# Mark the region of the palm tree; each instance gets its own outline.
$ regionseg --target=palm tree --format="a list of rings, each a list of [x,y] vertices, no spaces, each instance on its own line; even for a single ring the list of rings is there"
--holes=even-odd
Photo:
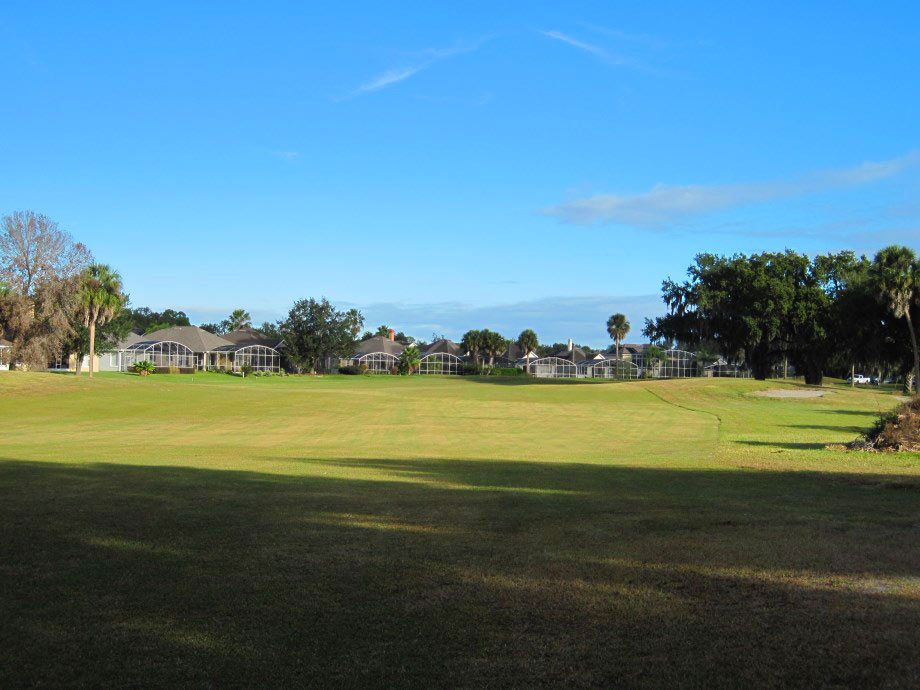
[[[482,342],[481,347],[489,356],[489,365],[494,367],[494,360],[496,355],[501,353],[506,346],[507,341],[499,333],[484,329],[481,333]]]
[[[464,335],[461,341],[461,345],[474,357],[474,363],[478,366],[479,364],[479,352],[483,347],[484,343],[483,332],[478,330],[469,330]]]
[[[920,352],[910,313],[912,304],[917,301],[920,284],[920,271],[914,251],[904,246],[893,245],[879,251],[873,260],[872,271],[879,297],[893,313],[896,318],[904,318],[907,322],[912,344],[914,361],[914,381],[920,382]]]
[[[400,358],[400,368],[408,375],[418,368],[420,361],[420,354],[418,349],[414,346],[408,346],[402,351]]]
[[[93,264],[84,270],[81,277],[77,295],[77,303],[83,318],[84,326],[89,327],[89,376],[93,377],[95,349],[95,333],[97,325],[103,325],[114,317],[122,308],[126,302],[126,298],[122,291],[122,283],[120,275],[106,264]],[[80,362],[77,362],[77,375],[80,371]]]
[[[621,313],[615,313],[607,320],[607,331],[610,337],[615,341],[616,347],[616,358],[619,359],[619,347],[621,342],[626,336],[630,330],[630,324],[627,320],[625,315]]]
[[[517,344],[522,351],[525,358],[525,365],[527,373],[530,374],[530,360],[528,356],[530,352],[534,351],[539,345],[536,333],[530,329],[525,329],[518,337]]]
[[[233,331],[251,327],[251,317],[248,311],[241,309],[235,309],[228,318],[228,331]]]

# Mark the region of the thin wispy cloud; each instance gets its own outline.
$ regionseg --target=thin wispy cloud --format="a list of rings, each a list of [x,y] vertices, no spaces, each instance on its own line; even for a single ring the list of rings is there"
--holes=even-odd
[[[614,66],[625,66],[638,67],[642,64],[633,58],[621,56],[611,53],[603,47],[578,39],[572,36],[556,30],[550,31],[540,31],[539,33],[544,36],[553,40],[561,42],[582,51],[590,54],[605,63]]]
[[[656,185],[646,192],[632,195],[604,194],[574,200],[545,209],[541,213],[554,217],[565,223],[583,225],[615,223],[646,229],[663,228],[674,222],[734,207],[795,198],[832,190],[862,185],[890,178],[920,164],[920,150],[901,157],[879,162],[868,162],[849,168],[823,171],[791,181],[716,185]]]
[[[633,33],[614,28],[610,28],[586,23],[581,24],[590,30],[614,39],[638,44],[642,44],[652,48],[660,48],[666,46],[667,42],[656,36],[643,33]]]
[[[404,81],[441,61],[458,55],[475,51],[489,38],[485,37],[471,43],[459,43],[447,48],[436,48],[426,49],[418,53],[413,63],[390,69],[360,85],[350,93],[352,97],[379,91]]]

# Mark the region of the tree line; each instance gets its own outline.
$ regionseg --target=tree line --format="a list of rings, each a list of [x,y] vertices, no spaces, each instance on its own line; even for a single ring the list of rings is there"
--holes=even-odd
[[[669,311],[662,317],[646,321],[643,333],[655,343],[676,343],[689,350],[715,350],[728,359],[746,363],[757,380],[769,377],[782,362],[790,362],[809,384],[821,384],[825,375],[845,376],[858,367],[883,377],[902,376],[907,386],[920,377],[920,360],[914,323],[920,303],[920,268],[914,251],[901,245],[884,248],[871,259],[846,251],[810,257],[793,251],[725,256],[704,253],[697,256],[687,272],[688,278],[680,283],[669,278],[662,283],[662,297]]]

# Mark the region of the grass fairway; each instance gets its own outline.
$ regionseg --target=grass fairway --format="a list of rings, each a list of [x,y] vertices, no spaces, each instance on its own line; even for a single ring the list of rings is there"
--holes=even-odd
[[[823,399],[772,399],[749,394],[790,384],[703,380],[607,384],[529,383],[514,380],[365,377],[235,379],[224,375],[84,378],[11,372],[0,376],[0,687],[85,685],[100,686],[528,687],[541,686],[920,686],[920,456],[851,454],[824,450],[826,444],[849,440],[897,401],[890,392],[839,386]]]

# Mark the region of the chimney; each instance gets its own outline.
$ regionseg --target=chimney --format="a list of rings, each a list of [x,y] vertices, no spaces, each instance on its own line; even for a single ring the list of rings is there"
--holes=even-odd
[[[388,336],[390,341],[395,341],[395,330],[391,328],[388,332]]]
[[[573,351],[574,348],[572,339],[568,339],[568,344],[567,342],[568,347],[568,351]]]

